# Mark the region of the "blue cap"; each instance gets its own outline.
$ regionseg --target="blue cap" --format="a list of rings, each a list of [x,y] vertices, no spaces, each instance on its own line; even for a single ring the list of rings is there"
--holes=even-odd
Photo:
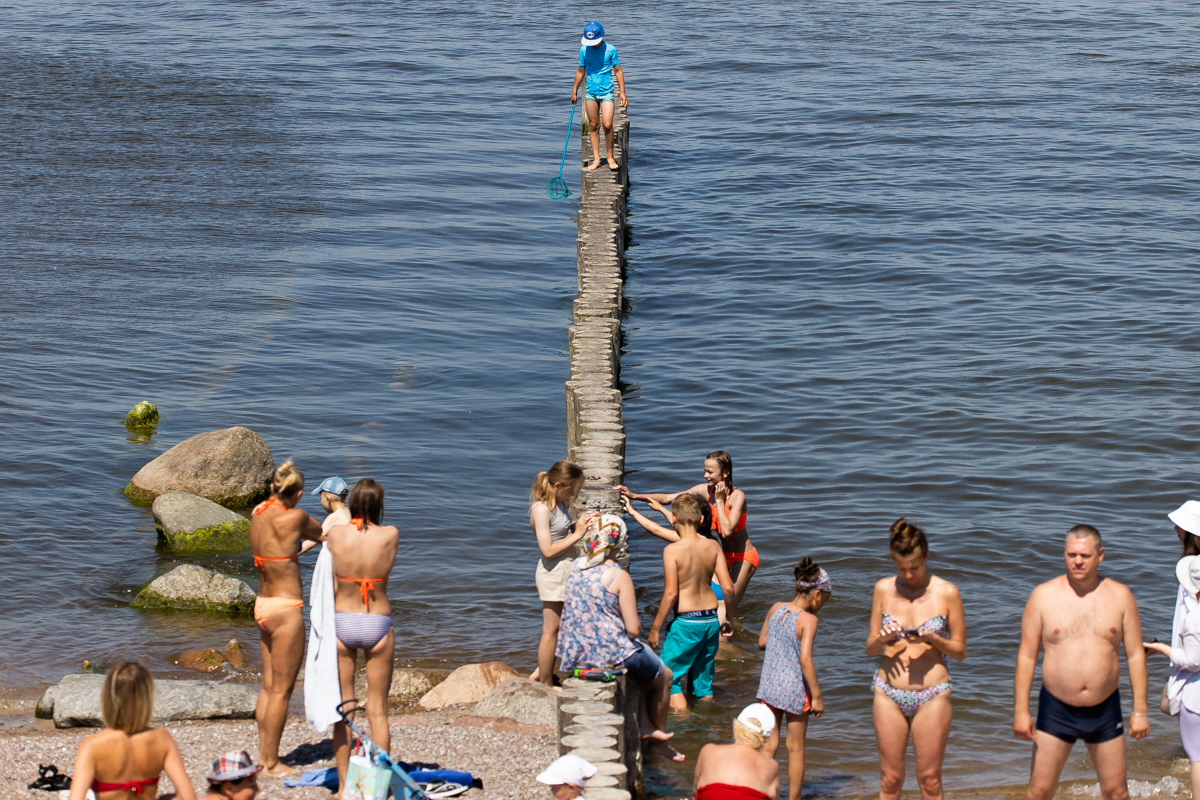
[[[591,21],[585,27],[581,44],[587,46],[593,46],[601,43],[604,36],[604,32],[601,24],[597,21]]]
[[[339,477],[335,476],[326,479],[315,489],[311,493],[316,496],[322,492],[326,492],[338,495],[344,497],[348,494],[349,488],[345,481]]]

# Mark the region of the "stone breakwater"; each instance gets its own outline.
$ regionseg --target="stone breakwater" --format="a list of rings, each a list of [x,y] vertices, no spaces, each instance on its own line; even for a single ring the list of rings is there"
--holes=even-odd
[[[620,508],[614,486],[621,482],[624,470],[625,437],[620,386],[621,315],[623,306],[624,254],[626,234],[626,203],[628,188],[626,159],[629,123],[625,110],[618,105],[614,117],[614,158],[620,169],[611,171],[603,161],[595,172],[585,169],[592,156],[589,136],[584,128],[582,151],[583,159],[577,238],[578,294],[573,307],[573,325],[569,328],[570,378],[566,383],[567,456],[583,468],[585,481],[574,510]]]
[[[621,512],[615,486],[623,481],[625,444],[620,377],[621,320],[625,269],[628,121],[624,108],[615,108],[613,156],[620,168],[614,172],[603,163],[595,172],[585,169],[592,157],[590,139],[585,125],[582,144],[581,197],[577,219],[578,294],[573,307],[573,324],[569,329],[570,377],[565,386],[568,458],[584,468],[584,486],[575,504],[576,514],[587,508]],[[638,692],[636,683],[623,676],[610,684],[567,679],[560,699],[558,720],[559,754],[574,753],[596,764],[598,772],[588,783],[587,796],[592,800],[628,800],[645,796],[638,719]]]

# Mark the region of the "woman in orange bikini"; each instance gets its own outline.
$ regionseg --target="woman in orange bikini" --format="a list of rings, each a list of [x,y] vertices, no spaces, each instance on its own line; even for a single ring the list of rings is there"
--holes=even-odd
[[[399,533],[397,527],[381,525],[384,506],[384,488],[374,480],[362,479],[351,490],[347,503],[352,518],[350,523],[331,527],[328,532],[326,546],[330,551],[335,577],[334,602],[339,674],[342,701],[355,700],[354,681],[358,651],[364,651],[367,682],[366,710],[372,739],[387,752],[390,746],[387,705],[393,669],[394,634],[387,584],[395,560]],[[344,783],[350,755],[349,731],[345,723],[335,723],[333,737],[339,780],[339,797]]]
[[[704,482],[685,491],[706,499],[712,512],[712,532],[721,544],[739,606],[754,573],[759,569],[759,554],[749,541],[746,529],[747,515],[747,500],[744,492],[733,485],[731,455],[726,451],[719,450],[708,453],[704,462]],[[631,499],[652,502],[662,513],[667,513],[661,506],[669,505],[681,492],[670,494],[653,493],[635,494],[623,486],[618,486],[622,495]],[[722,599],[718,588],[718,599]]]
[[[267,773],[276,776],[294,771],[279,762],[278,748],[290,699],[304,654],[305,636],[302,612],[303,604],[298,556],[322,540],[322,527],[304,511],[296,508],[304,488],[304,475],[288,460],[275,471],[271,485],[271,496],[252,511],[249,533],[254,562],[260,576],[260,585],[253,616],[260,629],[263,670],[262,685],[256,709],[260,743],[260,759]]]
[[[101,694],[101,709],[105,727],[101,732],[85,737],[80,744],[75,763],[69,800],[85,800],[90,788],[98,800],[127,800],[156,797],[159,777],[164,770],[175,786],[177,800],[195,800],[195,795],[177,746],[167,731],[149,727],[154,701],[154,683],[147,668],[133,662],[121,662],[108,670]]]

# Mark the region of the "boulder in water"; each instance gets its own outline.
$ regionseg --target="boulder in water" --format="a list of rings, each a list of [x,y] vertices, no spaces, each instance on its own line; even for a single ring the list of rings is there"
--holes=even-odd
[[[481,664],[473,664],[458,668],[443,681],[428,692],[419,700],[419,705],[428,710],[434,710],[449,705],[465,703],[478,703],[493,689],[507,679],[520,677],[516,671],[502,662],[488,662]]]
[[[472,713],[477,716],[486,717],[507,717],[524,724],[555,726],[558,720],[558,693],[553,689],[539,682],[520,677],[505,680],[484,697],[475,707]]]
[[[238,579],[194,565],[181,565],[157,578],[139,592],[133,602],[134,608],[200,610],[239,616],[252,615],[256,595],[249,585]]]
[[[238,551],[249,549],[249,521],[238,514],[205,498],[182,492],[169,492],[158,497],[153,501],[152,512],[160,543],[168,549],[178,551]]]
[[[153,722],[210,719],[253,719],[258,695],[258,687],[224,682],[196,680],[156,680]],[[103,675],[75,674],[66,676],[57,684],[47,689],[37,704],[35,714],[40,718],[52,718],[57,728],[82,727],[103,727],[99,696],[105,679]]]
[[[132,432],[145,432],[154,428],[159,420],[159,412],[155,404],[143,401],[136,404],[128,413],[125,419],[125,426]]]
[[[266,497],[274,468],[274,462],[266,442],[256,433],[245,427],[235,427],[195,435],[174,446],[139,470],[123,491],[136,505],[149,505],[160,495],[170,492],[183,492],[200,496],[230,508],[246,507]]]

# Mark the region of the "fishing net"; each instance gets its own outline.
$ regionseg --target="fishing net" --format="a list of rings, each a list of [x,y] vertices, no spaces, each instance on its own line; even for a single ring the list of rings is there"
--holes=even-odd
[[[550,180],[547,185],[547,194],[552,199],[563,199],[569,196],[571,193],[564,179],[557,177]]]

